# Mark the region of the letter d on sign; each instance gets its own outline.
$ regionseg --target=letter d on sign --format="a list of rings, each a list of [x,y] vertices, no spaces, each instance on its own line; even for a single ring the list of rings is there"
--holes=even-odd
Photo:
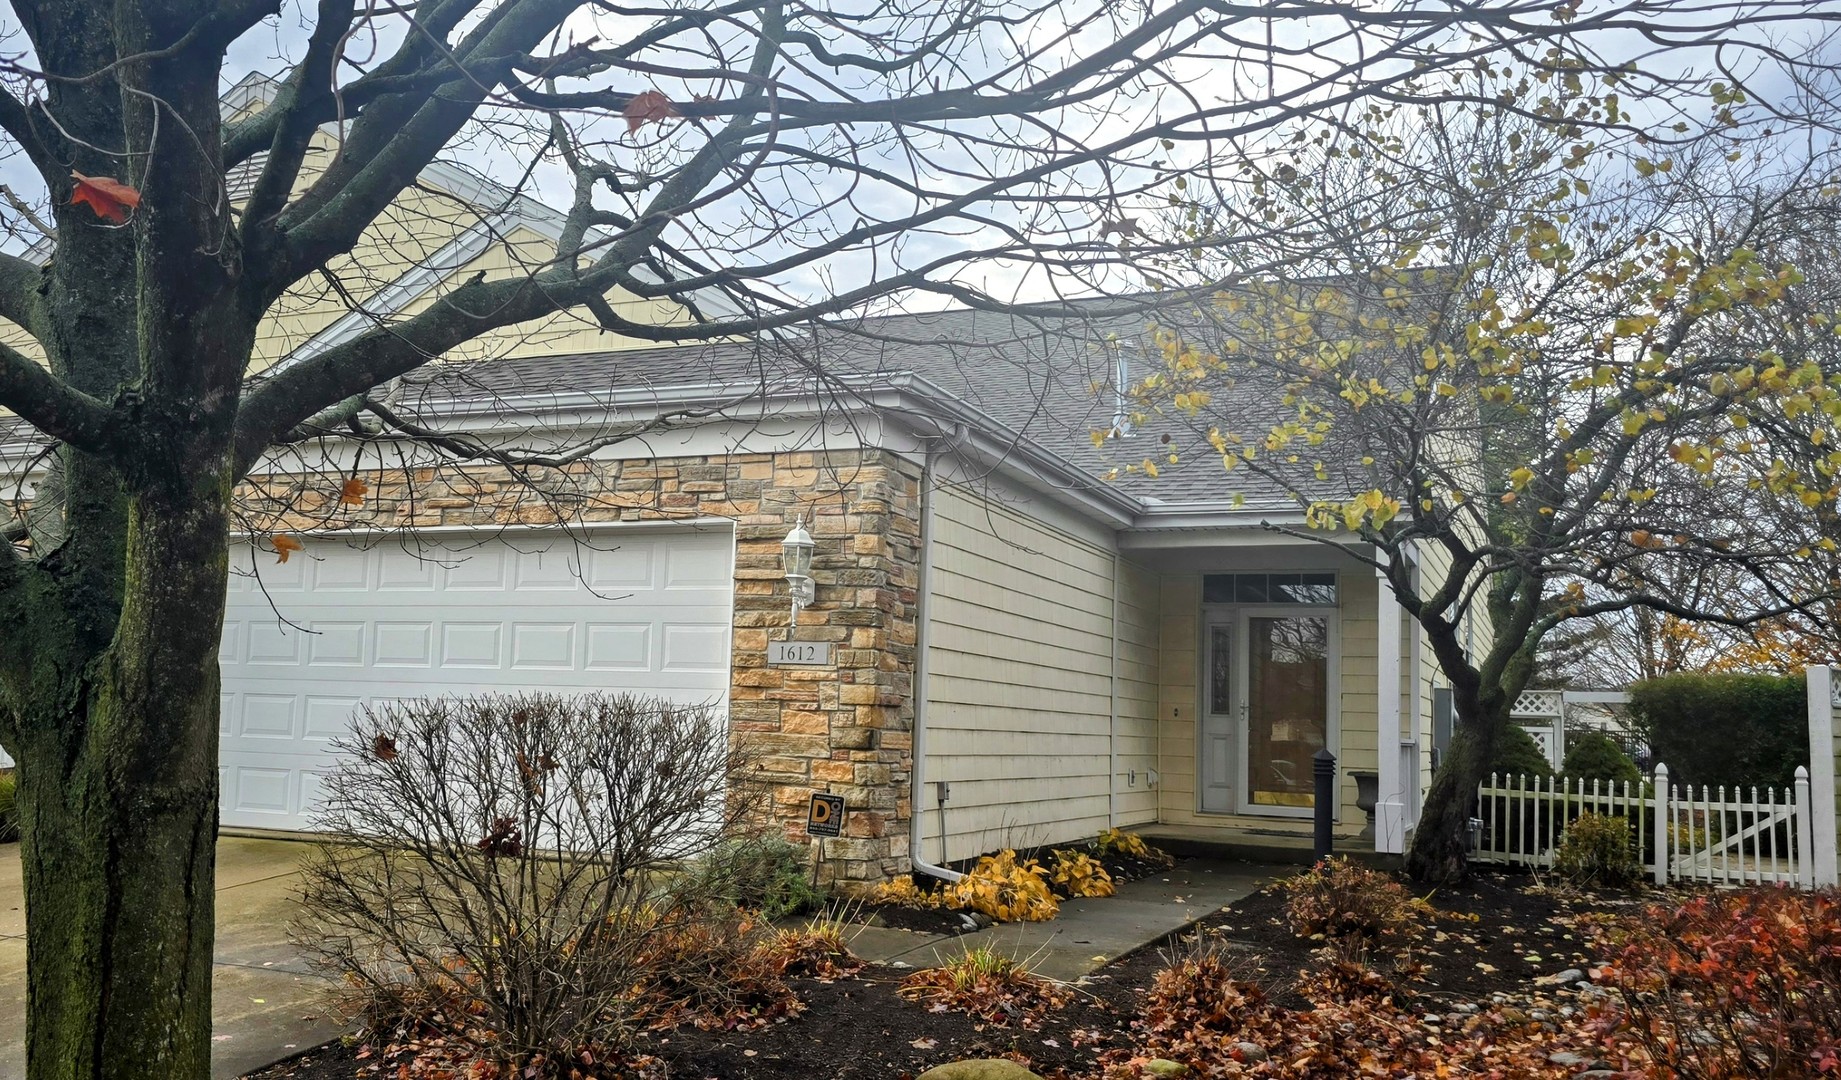
[[[841,829],[846,811],[845,799],[841,796],[813,792],[810,802],[806,830],[810,837],[837,837],[841,835]]]

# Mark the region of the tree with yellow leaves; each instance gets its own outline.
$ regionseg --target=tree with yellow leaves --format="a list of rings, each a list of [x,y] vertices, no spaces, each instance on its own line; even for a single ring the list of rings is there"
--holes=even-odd
[[[1833,336],[1833,294],[1816,295],[1787,253],[1810,217],[1837,210],[1833,157],[1792,150],[1744,124],[1742,92],[1714,85],[1706,130],[1640,135],[1611,78],[1594,84],[1559,63],[1533,76],[1491,71],[1450,78],[1449,105],[1369,112],[1362,122],[1313,129],[1244,157],[1247,196],[1230,206],[1174,203],[1173,225],[1195,237],[1207,275],[1221,276],[1220,258],[1247,269],[1216,301],[1159,328],[1164,364],[1136,387],[1139,421],[1181,424],[1166,459],[1224,469],[1224,495],[1250,474],[1292,494],[1308,527],[1268,526],[1344,546],[1375,565],[1427,639],[1452,688],[1459,720],[1455,742],[1429,791],[1408,861],[1416,877],[1446,881],[1464,873],[1464,831],[1476,787],[1546,636],[1565,622],[1639,610],[1682,622],[1743,626],[1803,609],[1827,592],[1790,572],[1800,558],[1833,547],[1817,517],[1835,502],[1840,379],[1818,361]],[[1675,565],[1710,568],[1745,585],[1704,606],[1662,587]],[[1470,651],[1462,631],[1468,609],[1487,610],[1488,639]],[[1752,527],[1761,507],[1772,510],[1772,528]],[[1186,269],[1164,264],[1155,270],[1179,281]]]

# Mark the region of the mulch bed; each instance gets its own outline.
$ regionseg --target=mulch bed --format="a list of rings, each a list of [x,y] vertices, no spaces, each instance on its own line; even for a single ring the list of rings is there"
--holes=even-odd
[[[687,1027],[647,1036],[643,1050],[661,1058],[668,1077],[738,1080],[823,1076],[846,1080],[889,1080],[918,1073],[936,1064],[971,1057],[1021,1056],[1043,1076],[1078,1076],[1092,1072],[1101,1051],[1129,1046],[1129,1025],[1144,991],[1187,941],[1165,941],[1138,950],[1084,980],[1068,1007],[1032,1019],[1031,1026],[979,1027],[964,1013],[903,1000],[895,993],[904,972],[873,969],[835,981],[792,980],[807,1008],[791,1019],[746,1032],[704,1032]],[[1428,898],[1440,913],[1420,955],[1427,969],[1407,986],[1426,1008],[1437,1013],[1462,1003],[1481,1004],[1500,992],[1520,998],[1538,992],[1534,978],[1587,964],[1582,941],[1569,922],[1587,912],[1627,909],[1643,900],[1638,896],[1556,896],[1532,889],[1526,877],[1480,875],[1462,887],[1440,890]],[[1204,918],[1191,932],[1245,958],[1245,980],[1261,984],[1280,1002],[1300,1004],[1292,986],[1320,943],[1298,939],[1283,925],[1284,894],[1269,888]],[[379,1074],[362,1072],[356,1049],[334,1043],[257,1075],[263,1080],[348,1080]]]

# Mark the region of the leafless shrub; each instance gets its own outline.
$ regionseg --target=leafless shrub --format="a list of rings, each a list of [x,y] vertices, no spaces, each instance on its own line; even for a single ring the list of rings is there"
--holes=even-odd
[[[679,863],[706,853],[742,813],[729,781],[742,764],[718,711],[639,697],[535,695],[411,701],[363,713],[337,747],[342,759],[326,780],[318,825],[330,834],[305,871],[303,937],[320,961],[352,987],[369,1023],[429,1022],[429,1001],[443,1003],[435,1024],[509,1064],[569,1060],[586,1048],[616,1045],[642,1010],[632,994],[673,962],[673,947],[710,915],[694,875],[675,872]]]

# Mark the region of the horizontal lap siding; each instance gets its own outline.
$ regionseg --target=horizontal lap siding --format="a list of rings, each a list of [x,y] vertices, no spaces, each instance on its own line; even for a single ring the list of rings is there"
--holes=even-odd
[[[940,855],[941,814],[934,781],[948,782],[952,789],[944,810],[947,860],[959,860],[1000,848],[1060,842],[1095,833],[1107,824],[1112,694],[1112,554],[1097,544],[969,491],[951,488],[934,491],[929,558],[927,711],[928,745],[921,813],[925,854]]]
[[[1119,824],[1123,827],[1157,821],[1157,793],[1150,785],[1150,771],[1158,767],[1159,636],[1160,628],[1159,575],[1130,562],[1119,562],[1118,617],[1119,628],[1118,699],[1116,802]]]

